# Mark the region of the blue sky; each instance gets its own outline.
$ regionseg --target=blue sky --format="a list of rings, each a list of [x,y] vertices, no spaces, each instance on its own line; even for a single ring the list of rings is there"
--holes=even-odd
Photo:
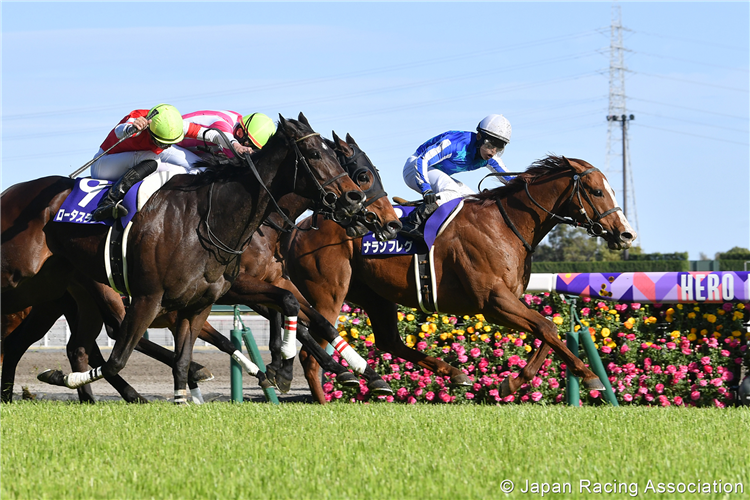
[[[581,158],[605,170],[622,203],[621,156],[613,157],[606,171],[611,2],[341,3],[63,3],[2,2],[2,188],[45,175],[67,175],[91,159],[108,132],[127,112],[166,101],[185,113],[201,109],[228,109],[294,117],[302,110],[319,133],[351,134],[380,169],[388,194],[412,199],[417,196],[402,183],[403,162],[422,142],[446,130],[474,130],[478,121],[489,113],[503,113],[513,124],[513,138],[503,157],[509,168],[519,171],[549,153]],[[627,109],[636,116],[629,129],[629,154],[634,191],[628,195],[629,218],[639,231],[639,242],[645,252],[689,251],[691,260],[750,243],[750,155],[749,112],[750,10],[748,2],[620,2],[628,71],[625,84]],[[456,177],[474,188],[483,175],[480,171]]]

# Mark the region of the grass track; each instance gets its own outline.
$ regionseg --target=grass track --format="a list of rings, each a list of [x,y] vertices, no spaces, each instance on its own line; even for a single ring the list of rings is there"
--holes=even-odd
[[[579,493],[579,480],[606,483],[638,483],[638,498],[750,498],[750,409],[577,408],[526,406],[327,405],[285,404],[277,407],[263,404],[209,404],[184,408],[162,402],[139,406],[120,403],[80,404],[19,402],[0,406],[1,490],[2,499],[257,498],[312,498],[417,499],[506,498],[500,490],[501,480],[511,479],[517,487],[507,498],[539,498],[540,494],[522,493],[526,483],[572,483],[572,494],[548,494],[555,498],[630,498],[629,494]],[[704,482],[743,483],[744,494],[653,494],[643,491],[650,479],[655,483]]]

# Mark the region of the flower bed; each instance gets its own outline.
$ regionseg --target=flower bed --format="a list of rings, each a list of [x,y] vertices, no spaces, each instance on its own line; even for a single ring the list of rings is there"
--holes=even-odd
[[[578,313],[583,328],[587,329],[599,352],[620,405],[687,406],[725,406],[734,404],[742,364],[750,368],[749,333],[744,325],[750,304],[680,304],[670,305],[604,302],[578,298]],[[339,332],[394,389],[395,396],[371,398],[364,381],[355,389],[339,387],[327,372],[324,388],[328,400],[333,402],[380,401],[410,403],[488,403],[492,404],[525,403],[549,404],[563,403],[566,384],[565,365],[551,352],[536,376],[512,395],[501,399],[499,392],[504,378],[514,375],[524,367],[531,351],[542,343],[525,332],[517,332],[486,322],[482,315],[458,317],[443,314],[424,315],[412,309],[400,308],[398,315],[399,332],[407,345],[459,368],[472,380],[470,387],[450,387],[448,377],[439,377],[427,370],[376,348],[369,320],[363,310],[344,305],[338,326]],[[570,306],[557,294],[524,295],[526,304],[557,324],[562,340],[570,329]],[[581,391],[582,405],[606,404],[602,394],[598,391]],[[580,358],[587,362],[585,353],[581,349]]]

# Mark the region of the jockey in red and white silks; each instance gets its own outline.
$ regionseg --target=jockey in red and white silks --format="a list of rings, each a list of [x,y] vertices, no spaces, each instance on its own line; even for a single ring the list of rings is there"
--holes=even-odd
[[[157,171],[183,171],[180,173],[196,173],[190,171],[190,162],[186,157],[189,151],[182,149],[174,152],[175,146],[163,148],[153,142],[148,134],[141,133],[123,142],[98,160],[91,167],[91,176],[98,179],[117,180],[131,168],[146,160],[155,160],[158,165]],[[114,129],[110,132],[97,153],[97,157],[121,139],[136,132],[135,120],[139,118],[145,118],[151,110],[145,109],[133,111],[123,118]],[[183,120],[183,130],[185,137],[180,144],[186,140],[201,138],[201,142],[206,142],[217,145],[222,145],[226,144],[219,131],[211,130],[197,123],[193,123]],[[234,147],[250,152],[252,148],[246,148],[238,143]],[[231,138],[231,129],[228,137]]]

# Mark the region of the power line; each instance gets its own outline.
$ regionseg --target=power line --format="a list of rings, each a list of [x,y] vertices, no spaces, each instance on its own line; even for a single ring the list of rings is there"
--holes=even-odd
[[[734,71],[740,71],[746,73],[748,72],[747,68],[739,68],[709,63],[704,61],[698,61],[679,58],[671,56],[667,56],[645,52],[639,51],[630,51],[631,53],[636,54],[644,55],[650,57],[672,60],[683,62],[685,62],[696,65],[702,65],[707,66]]]
[[[698,137],[702,139],[712,140],[745,146],[750,146],[750,144],[746,142],[741,142],[707,136],[701,134],[697,134],[679,131],[663,128],[646,125],[642,123],[638,123],[638,127],[642,127],[657,130],[665,131],[678,134],[691,136]]]
[[[734,132],[738,132],[747,134],[747,131],[739,130],[735,127],[724,127],[716,125],[710,125],[703,121],[695,121],[682,118],[676,118],[662,115],[654,113],[650,113],[642,111],[636,111],[639,115],[643,115],[652,116],[665,119],[679,121],[685,123],[690,123],[706,127],[727,130]]]
[[[732,114],[720,113],[715,111],[711,111],[689,107],[672,104],[665,103],[660,101],[656,101],[638,98],[631,97],[630,99],[632,100],[655,104],[682,109],[695,112],[710,114],[743,120],[748,120],[748,116],[730,115]]]
[[[727,49],[743,51],[747,52],[748,48],[722,44],[711,41],[690,39],[688,38],[677,37],[660,34],[652,33],[638,30],[636,33],[662,38],[671,39],[703,45],[711,45]]]
[[[713,84],[691,80],[672,77],[667,76],[635,71],[629,71],[632,73],[651,77],[658,78],[686,83],[711,87],[738,92],[747,93],[749,89],[744,89]]]

